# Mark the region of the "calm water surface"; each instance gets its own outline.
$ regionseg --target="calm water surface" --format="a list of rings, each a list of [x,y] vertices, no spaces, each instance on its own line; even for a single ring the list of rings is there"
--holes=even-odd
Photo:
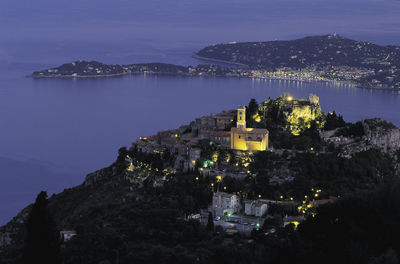
[[[323,111],[335,110],[344,115],[346,120],[355,121],[363,118],[379,116],[400,125],[400,97],[390,92],[365,90],[343,85],[226,78],[191,78],[144,76],[128,76],[119,78],[72,80],[34,80],[23,77],[33,71],[78,59],[99,60],[108,63],[133,63],[157,61],[196,66],[199,62],[191,58],[191,53],[209,44],[232,41],[288,39],[309,35],[337,32],[349,37],[371,41],[382,44],[400,44],[400,2],[372,0],[334,1],[303,0],[299,1],[231,0],[210,1],[172,0],[139,2],[126,0],[106,1],[1,0],[0,5],[0,224],[4,223],[32,200],[40,190],[47,189],[50,194],[81,183],[87,173],[108,165],[115,159],[118,147],[127,146],[139,136],[153,134],[160,130],[174,128],[187,123],[198,116],[236,107],[254,98],[260,101],[268,97],[276,97],[285,92],[289,92],[298,97],[304,97],[311,93],[319,94]]]

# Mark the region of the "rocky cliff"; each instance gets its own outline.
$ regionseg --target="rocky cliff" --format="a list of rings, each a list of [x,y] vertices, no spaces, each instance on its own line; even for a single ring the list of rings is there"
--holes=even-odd
[[[391,123],[390,123],[378,118],[373,119],[367,119],[362,122],[364,128],[365,136],[362,138],[367,141],[369,145],[371,145],[387,153],[393,153],[400,148],[400,130],[395,126]]]

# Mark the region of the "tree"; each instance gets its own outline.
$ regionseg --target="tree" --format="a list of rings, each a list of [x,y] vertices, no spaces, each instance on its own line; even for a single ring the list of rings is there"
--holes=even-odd
[[[214,227],[213,216],[211,212],[209,212],[207,225],[206,227],[208,231],[214,231]]]
[[[128,153],[128,151],[126,147],[124,146],[125,147],[121,147],[118,151],[118,155],[117,162],[119,163],[123,163],[125,160],[125,158]]]
[[[257,101],[253,98],[252,98],[249,103],[248,108],[248,112],[250,116],[254,116],[253,115],[258,113],[258,105]]]
[[[28,217],[27,226],[27,233],[23,255],[23,264],[29,264],[39,263],[42,264],[54,264],[61,263],[60,252],[60,237],[48,209],[47,193],[43,191],[38,195],[30,213]]]
[[[337,128],[344,127],[346,124],[344,120],[343,121],[343,116],[335,114],[337,113],[335,112],[329,112],[326,116],[326,123],[324,127],[325,130],[332,130]]]

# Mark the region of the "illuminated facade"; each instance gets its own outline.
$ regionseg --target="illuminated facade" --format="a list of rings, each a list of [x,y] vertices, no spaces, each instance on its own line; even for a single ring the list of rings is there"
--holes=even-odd
[[[232,214],[240,211],[240,203],[239,198],[237,195],[223,192],[217,192],[213,194],[212,207],[212,209],[214,216],[221,216],[228,215],[228,216],[232,215]]]
[[[267,150],[268,146],[268,137],[269,133],[267,129],[246,128],[246,110],[244,106],[238,108],[237,113],[237,127],[231,129],[231,149],[237,150],[252,151],[263,151]]]

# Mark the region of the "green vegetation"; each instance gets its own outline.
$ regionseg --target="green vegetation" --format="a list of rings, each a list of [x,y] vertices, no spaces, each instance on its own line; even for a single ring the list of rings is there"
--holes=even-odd
[[[177,157],[168,151],[142,152],[135,148],[120,147],[117,159],[111,166],[88,175],[84,184],[52,196],[48,201],[45,192],[40,193],[34,205],[28,207],[11,222],[0,230],[0,240],[6,229],[13,240],[11,244],[0,248],[0,263],[63,263],[67,264],[130,263],[198,263],[216,264],[225,263],[329,263],[398,263],[400,229],[397,225],[400,220],[400,183],[398,177],[397,159],[400,149],[392,156],[375,149],[354,153],[346,158],[340,156],[340,147],[320,152],[327,145],[320,138],[320,130],[335,130],[336,135],[359,138],[374,129],[389,130],[394,128],[393,124],[376,119],[350,124],[334,113],[322,114],[317,97],[311,96],[307,99],[296,99],[287,94],[274,100],[268,99],[260,105],[253,98],[249,103],[247,121],[250,125],[269,128],[273,148],[282,148],[278,150],[255,152],[236,151],[219,149],[212,141],[205,139],[197,142],[202,154],[195,170],[182,173],[172,169]],[[207,221],[194,220],[201,211],[209,206],[215,191],[235,193],[243,199],[272,199],[265,222],[257,224],[250,235],[224,231],[221,226],[214,226],[213,213],[208,213]],[[212,168],[218,165],[230,172],[239,172],[243,177],[201,175],[203,168]],[[75,230],[78,235],[60,245],[58,230]],[[332,197],[336,202],[318,207],[313,205],[316,199],[324,199]],[[288,220],[287,215],[308,219],[297,227],[298,221]]]
[[[251,42],[247,42],[231,44],[219,44],[205,47],[196,54],[206,59],[215,59],[233,63],[246,65],[253,69],[264,71],[276,72],[278,70],[287,71],[284,76],[292,71],[305,78],[312,78],[317,77],[327,80],[352,81],[363,87],[386,88],[400,88],[400,50],[399,46],[382,46],[363,41],[358,41],[349,39],[335,35],[326,35],[322,36],[317,36],[307,37],[300,39],[285,41]]]
[[[262,128],[267,128],[269,131],[269,136],[270,148],[281,149],[314,150],[321,150],[323,146],[319,133],[319,129],[326,127],[326,119],[320,108],[318,97],[312,95],[307,99],[298,99],[294,98],[288,94],[284,94],[276,99],[267,99],[259,106],[255,99],[250,100],[247,112],[247,122],[249,127]],[[329,126],[338,125],[333,122],[340,123],[340,116],[338,121],[332,121],[338,117],[329,116]]]
[[[391,181],[395,174],[394,163],[390,157],[376,150],[369,150],[369,151],[357,153],[352,158],[339,158],[336,153],[331,153],[316,155],[311,153],[297,154],[288,160],[273,153],[267,152],[257,152],[254,158],[254,164],[251,165],[251,170],[259,173],[256,177],[263,177],[265,180],[258,180],[256,185],[254,185],[254,192],[258,193],[265,197],[276,199],[281,195],[294,197],[295,199],[299,200],[305,195],[309,194],[312,188],[322,188],[322,197],[337,196],[347,195],[362,190],[371,190],[384,183]],[[271,171],[275,168],[281,167],[286,165],[297,174],[293,181],[277,186],[271,186],[268,180]]]
[[[162,187],[154,188],[152,184],[138,185],[129,181],[124,172],[117,172],[118,166],[126,166],[123,156],[127,149],[120,149],[117,161],[109,168],[102,171],[103,176],[91,184],[85,184],[51,197],[49,207],[58,229],[76,230],[78,234],[62,246],[63,263],[83,263],[87,264],[108,263],[134,263],[289,263],[350,263],[343,260],[348,257],[352,263],[371,263],[385,259],[396,259],[400,249],[389,239],[389,235],[398,236],[399,206],[399,184],[394,184],[392,165],[386,156],[376,151],[361,153],[351,159],[339,159],[333,154],[315,156],[310,154],[297,155],[290,164],[301,172],[293,182],[280,185],[270,185],[268,180],[270,176],[269,171],[282,165],[288,160],[270,152],[258,152],[250,169],[258,172],[255,178],[249,176],[244,182],[226,176],[219,185],[213,177],[204,177],[195,173],[168,175]],[[296,208],[290,205],[272,207],[273,217],[268,219],[259,231],[253,230],[250,240],[238,234],[233,237],[225,236],[219,227],[214,229],[210,214],[207,227],[186,217],[207,207],[211,201],[213,185],[226,186],[232,191],[243,190],[243,195],[249,197],[260,194],[264,197],[280,195],[300,197],[316,186],[322,188],[321,195],[339,194],[345,197],[333,205],[324,206],[319,209],[315,218],[310,218],[295,231],[292,225],[282,226],[282,216],[286,214],[296,215]],[[0,253],[3,263],[20,263],[19,253],[23,250],[19,243],[15,243]],[[24,238],[24,227],[16,236]],[[368,194],[359,191],[368,189]],[[277,231],[270,232],[271,227]]]
[[[372,44],[367,42],[351,40],[340,36],[325,35],[323,36],[317,36],[307,37],[300,39],[285,41],[251,42],[246,42],[231,44],[220,44],[207,47],[199,51],[197,55],[207,58],[217,59],[232,62],[244,64],[254,68],[273,69],[285,67],[298,68],[303,68],[311,66],[321,67],[329,65],[334,65],[339,66],[343,65],[357,67],[364,67],[367,61],[370,67],[382,65],[381,62],[390,62],[395,65],[400,65],[400,53],[398,47],[394,46],[381,46]],[[388,54],[392,55],[387,59]]]
[[[325,121],[326,121],[325,125],[323,129],[326,130],[332,130],[338,128],[344,127],[346,124],[346,122],[344,120],[342,115],[337,115],[336,112],[329,112],[326,116]]]
[[[259,110],[262,114],[261,122],[265,124],[266,127],[283,126],[294,135],[299,135],[313,125],[319,128],[325,127],[325,117],[322,112],[319,102],[319,98],[316,96],[311,94],[308,99],[300,99],[294,98],[286,93],[276,99],[267,99],[260,105]]]
[[[289,41],[252,42],[231,44],[220,44],[206,47],[198,52],[195,56],[214,61],[219,60],[238,65],[242,68],[228,68],[215,65],[198,65],[197,67],[158,63],[133,64],[125,65],[108,65],[95,61],[80,61],[64,64],[58,67],[35,72],[30,76],[34,78],[70,78],[120,76],[130,74],[169,74],[181,76],[205,76],[248,77],[282,79],[301,81],[320,80],[329,81],[333,80],[353,82],[362,87],[367,87],[383,89],[400,89],[400,46],[381,46],[362,41],[357,41],[334,35],[308,37]]]
[[[346,126],[339,129],[335,134],[337,136],[352,137],[359,138],[365,135],[364,128],[361,122],[359,121],[354,124],[350,123],[346,125]]]
[[[400,202],[400,183],[397,181],[380,187],[373,191],[352,194],[336,203],[321,207],[318,211],[316,218],[310,218],[303,224],[299,228],[301,236],[307,241],[311,242],[311,247],[313,250],[313,261],[310,263],[398,263],[398,254],[400,253],[399,240],[400,229],[398,223],[400,216],[399,206]]]

